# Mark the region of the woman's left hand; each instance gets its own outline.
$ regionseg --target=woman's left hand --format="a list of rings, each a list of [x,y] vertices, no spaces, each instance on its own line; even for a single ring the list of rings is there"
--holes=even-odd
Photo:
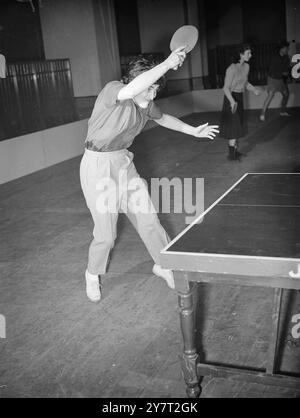
[[[205,138],[214,139],[217,133],[218,135],[219,131],[219,126],[217,125],[208,125],[208,123],[201,125],[195,128],[194,136],[198,138]]]
[[[254,91],[253,91],[256,96],[258,96],[262,93],[261,92],[260,90],[255,88]]]

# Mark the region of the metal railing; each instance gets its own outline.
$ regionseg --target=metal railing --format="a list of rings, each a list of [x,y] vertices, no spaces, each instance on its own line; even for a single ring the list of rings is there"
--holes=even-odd
[[[57,59],[53,60],[7,64],[7,74],[6,78],[0,79],[0,140],[33,132],[71,122],[78,119],[75,104],[71,74],[70,60],[66,59]]]

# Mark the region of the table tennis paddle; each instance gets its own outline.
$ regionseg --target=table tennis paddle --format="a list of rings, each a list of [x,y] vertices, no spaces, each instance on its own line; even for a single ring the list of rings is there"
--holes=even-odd
[[[191,51],[195,46],[198,40],[198,30],[195,26],[189,25],[184,25],[176,30],[171,39],[170,44],[170,50],[173,51],[178,48],[182,46],[186,46],[185,47],[184,51],[187,53]]]
[[[195,26],[191,25],[184,25],[176,30],[171,39],[170,44],[170,50],[173,51],[180,47],[181,47],[185,46],[184,51],[187,53],[191,51],[195,46],[198,40],[198,30]],[[178,67],[174,68],[177,69]]]
[[[238,106],[238,104],[236,101],[235,103],[232,109],[231,108],[233,115],[236,111]]]

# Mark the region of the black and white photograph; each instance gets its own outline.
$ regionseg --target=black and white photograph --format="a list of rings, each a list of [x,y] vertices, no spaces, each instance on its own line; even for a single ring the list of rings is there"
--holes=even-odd
[[[0,0],[0,399],[93,399],[92,414],[128,414],[200,413],[204,398],[300,398],[300,0]]]

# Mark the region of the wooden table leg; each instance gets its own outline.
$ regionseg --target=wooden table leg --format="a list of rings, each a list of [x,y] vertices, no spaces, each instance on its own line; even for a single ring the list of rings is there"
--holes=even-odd
[[[189,283],[185,276],[186,285],[185,292],[179,291],[178,296],[178,300],[180,311],[180,321],[184,347],[183,348],[183,353],[181,361],[181,366],[187,387],[186,391],[189,398],[196,398],[200,396],[201,390],[197,373],[197,365],[198,355],[196,350],[195,337],[195,322],[194,315],[193,292],[194,285]]]

